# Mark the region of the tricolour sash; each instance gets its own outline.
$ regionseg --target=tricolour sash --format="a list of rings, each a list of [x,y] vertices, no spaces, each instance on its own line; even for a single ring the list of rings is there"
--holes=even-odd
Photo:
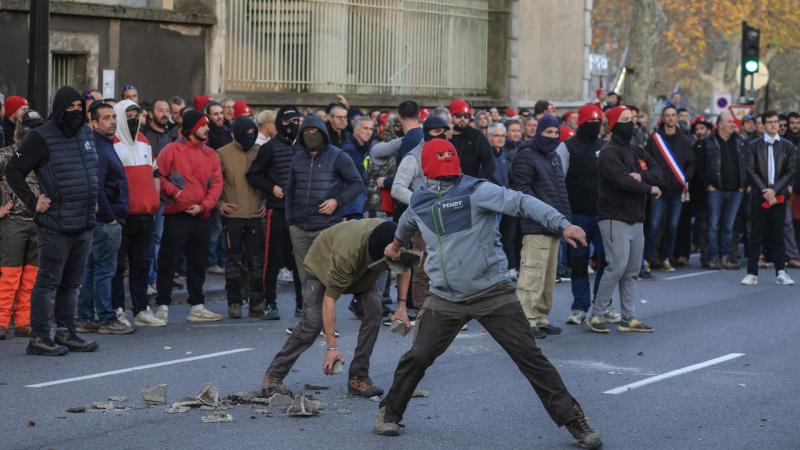
[[[671,171],[682,187],[684,194],[688,189],[687,180],[682,168],[677,161],[671,149],[667,143],[658,132],[654,132],[652,136],[656,145]]]

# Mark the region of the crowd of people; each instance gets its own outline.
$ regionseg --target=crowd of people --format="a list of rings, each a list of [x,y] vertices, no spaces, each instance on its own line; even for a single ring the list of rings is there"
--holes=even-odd
[[[363,321],[347,387],[351,394],[371,397],[384,393],[368,378],[369,359],[381,322],[401,321],[408,328],[423,308],[438,310],[428,326],[456,334],[474,317],[523,365],[540,369],[523,370],[558,425],[567,425],[579,441],[599,439],[533,340],[520,347],[509,344],[529,334],[538,339],[562,333],[550,320],[556,282],[570,280],[573,300],[566,324],[587,326],[590,331],[653,332],[636,314],[633,300],[636,281],[688,266],[696,249],[702,268],[736,270],[744,257],[748,267],[742,285],[756,285],[760,269],[773,264],[778,285],[794,284],[785,267],[800,267],[800,201],[796,149],[800,135],[800,114],[769,111],[740,120],[725,111],[713,121],[691,115],[678,98],[658,112],[657,127],[649,129],[647,117],[616,94],[597,90],[597,101],[558,115],[554,104],[540,100],[533,108],[475,109],[462,98],[431,109],[405,99],[396,109],[361,111],[341,96],[325,108],[305,112],[291,104],[254,113],[245,101],[196,96],[189,105],[180,97],[142,101],[135,85],[125,85],[120,99],[103,98],[97,90],[81,93],[67,85],[55,93],[47,120],[20,96],[1,97],[0,174],[0,336],[29,336],[28,355],[57,355],[99,348],[84,333],[131,334],[139,327],[167,326],[174,290],[186,283],[190,322],[220,321],[224,316],[203,306],[206,273],[224,274],[229,319],[243,318],[280,319],[276,293],[279,280],[293,283],[297,324],[265,375],[262,386],[267,393],[284,392],[283,380],[296,360],[322,331],[328,344],[324,368],[330,374],[344,358],[336,346],[335,301],[344,293],[354,294],[348,309]],[[440,335],[419,327],[416,346],[401,359],[394,385],[382,404],[375,431],[393,435],[415,385],[447,344]],[[372,271],[368,266],[386,256],[398,257],[401,244],[421,252],[423,261],[408,272]],[[611,305],[618,290],[619,312]]]

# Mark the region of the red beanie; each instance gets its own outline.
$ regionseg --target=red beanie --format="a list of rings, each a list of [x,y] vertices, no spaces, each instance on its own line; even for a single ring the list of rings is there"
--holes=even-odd
[[[606,113],[606,116],[608,120],[609,129],[613,129],[623,111],[629,109],[623,105],[609,109]]]
[[[462,99],[454,99],[450,102],[449,109],[450,115],[454,115],[460,113],[466,113],[472,115],[472,109],[466,101]]]
[[[459,158],[456,149],[449,141],[439,138],[434,138],[424,144],[421,155],[421,162],[423,173],[428,179],[435,179],[447,176],[457,176],[461,175],[461,167]],[[442,158],[437,156],[448,151],[452,151],[453,156]]]
[[[566,125],[561,125],[559,129],[559,136],[560,142],[563,142],[572,137],[576,135],[575,131],[570,127]]]
[[[577,113],[574,111],[568,111],[564,113],[562,117],[562,122],[565,123],[574,115]]]
[[[203,111],[203,110],[207,103],[211,101],[212,100],[210,96],[194,96],[194,106],[197,111]]]
[[[505,116],[509,118],[516,117],[517,114],[513,108],[510,107],[505,110]]]
[[[13,115],[23,106],[28,105],[28,101],[23,97],[19,96],[11,96],[6,98],[5,103],[5,112],[4,117],[7,119]]]
[[[584,105],[579,109],[578,114],[578,126],[579,126],[588,121],[603,121],[603,114],[601,109],[595,104],[588,103]]]
[[[430,108],[421,108],[420,107],[418,120],[423,123],[428,117],[430,112]]]
[[[237,119],[241,117],[246,114],[252,114],[251,108],[247,104],[244,100],[237,100],[234,104],[234,119]]]

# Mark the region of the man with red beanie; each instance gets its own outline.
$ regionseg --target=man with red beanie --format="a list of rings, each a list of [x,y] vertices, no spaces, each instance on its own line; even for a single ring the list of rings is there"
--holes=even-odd
[[[382,400],[375,424],[375,433],[390,436],[400,435],[399,424],[416,387],[436,358],[445,351],[465,323],[475,318],[509,354],[529,381],[555,423],[560,426],[565,425],[578,442],[586,448],[600,448],[602,435],[591,427],[577,402],[570,394],[557,371],[537,347],[507,271],[507,261],[500,242],[497,214],[501,213],[534,220],[562,236],[572,245],[585,244],[585,234],[553,208],[531,196],[462,174],[459,158],[453,145],[443,139],[436,138],[424,143],[421,159],[422,169],[428,183],[414,191],[408,209],[401,217],[392,243],[386,247],[385,255],[398,259],[401,245],[408,245],[417,229],[422,233],[428,252],[425,268],[430,278],[430,290],[417,321],[417,331],[412,348],[400,358],[389,394]]]
[[[495,169],[494,158],[487,138],[481,131],[469,126],[472,119],[472,109],[464,99],[453,99],[450,103],[449,109],[453,124],[451,141],[457,151],[461,164],[461,170],[466,175],[489,180],[493,180]]]
[[[4,106],[5,112],[2,117],[3,121],[2,126],[4,141],[6,145],[10,145],[14,143],[14,136],[15,128],[20,119],[29,110],[28,101],[24,97],[18,96],[10,96],[5,99]]]
[[[239,119],[240,117],[244,116],[248,117],[253,118],[252,110],[244,100],[236,100],[233,105],[233,109],[234,113],[233,116],[233,120]]]
[[[157,159],[163,195],[166,199],[164,232],[158,257],[157,297],[158,307],[156,317],[168,321],[168,308],[170,304],[175,270],[181,250],[185,249],[187,258],[187,289],[189,293],[188,303],[192,305],[187,320],[197,322],[222,320],[222,316],[206,309],[204,305],[203,288],[211,229],[209,218],[221,195],[223,184],[220,161],[215,151],[205,145],[208,134],[208,117],[195,110],[188,110],[183,113],[182,138],[166,146]]]

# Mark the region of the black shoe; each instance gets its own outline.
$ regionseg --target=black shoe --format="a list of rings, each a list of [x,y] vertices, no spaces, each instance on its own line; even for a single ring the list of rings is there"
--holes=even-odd
[[[561,334],[562,331],[561,328],[554,326],[550,324],[544,324],[546,325],[538,326],[539,330],[549,335],[556,335]]]
[[[349,303],[348,308],[354,315],[358,320],[363,320],[364,316],[363,309],[360,303],[355,299],[354,299]]]
[[[62,356],[69,353],[69,348],[65,346],[56,344],[50,337],[31,337],[26,350],[27,355],[54,356]]]
[[[644,280],[654,280],[656,279],[654,275],[652,275],[652,273],[648,271],[643,271],[639,274],[638,278]]]
[[[93,341],[86,341],[79,337],[76,332],[70,332],[65,329],[58,329],[55,334],[55,343],[68,347],[70,351],[79,352],[91,352],[98,349],[98,344]]]
[[[540,328],[536,326],[531,327],[533,335],[535,339],[543,339],[547,337],[547,334],[540,329]]]

